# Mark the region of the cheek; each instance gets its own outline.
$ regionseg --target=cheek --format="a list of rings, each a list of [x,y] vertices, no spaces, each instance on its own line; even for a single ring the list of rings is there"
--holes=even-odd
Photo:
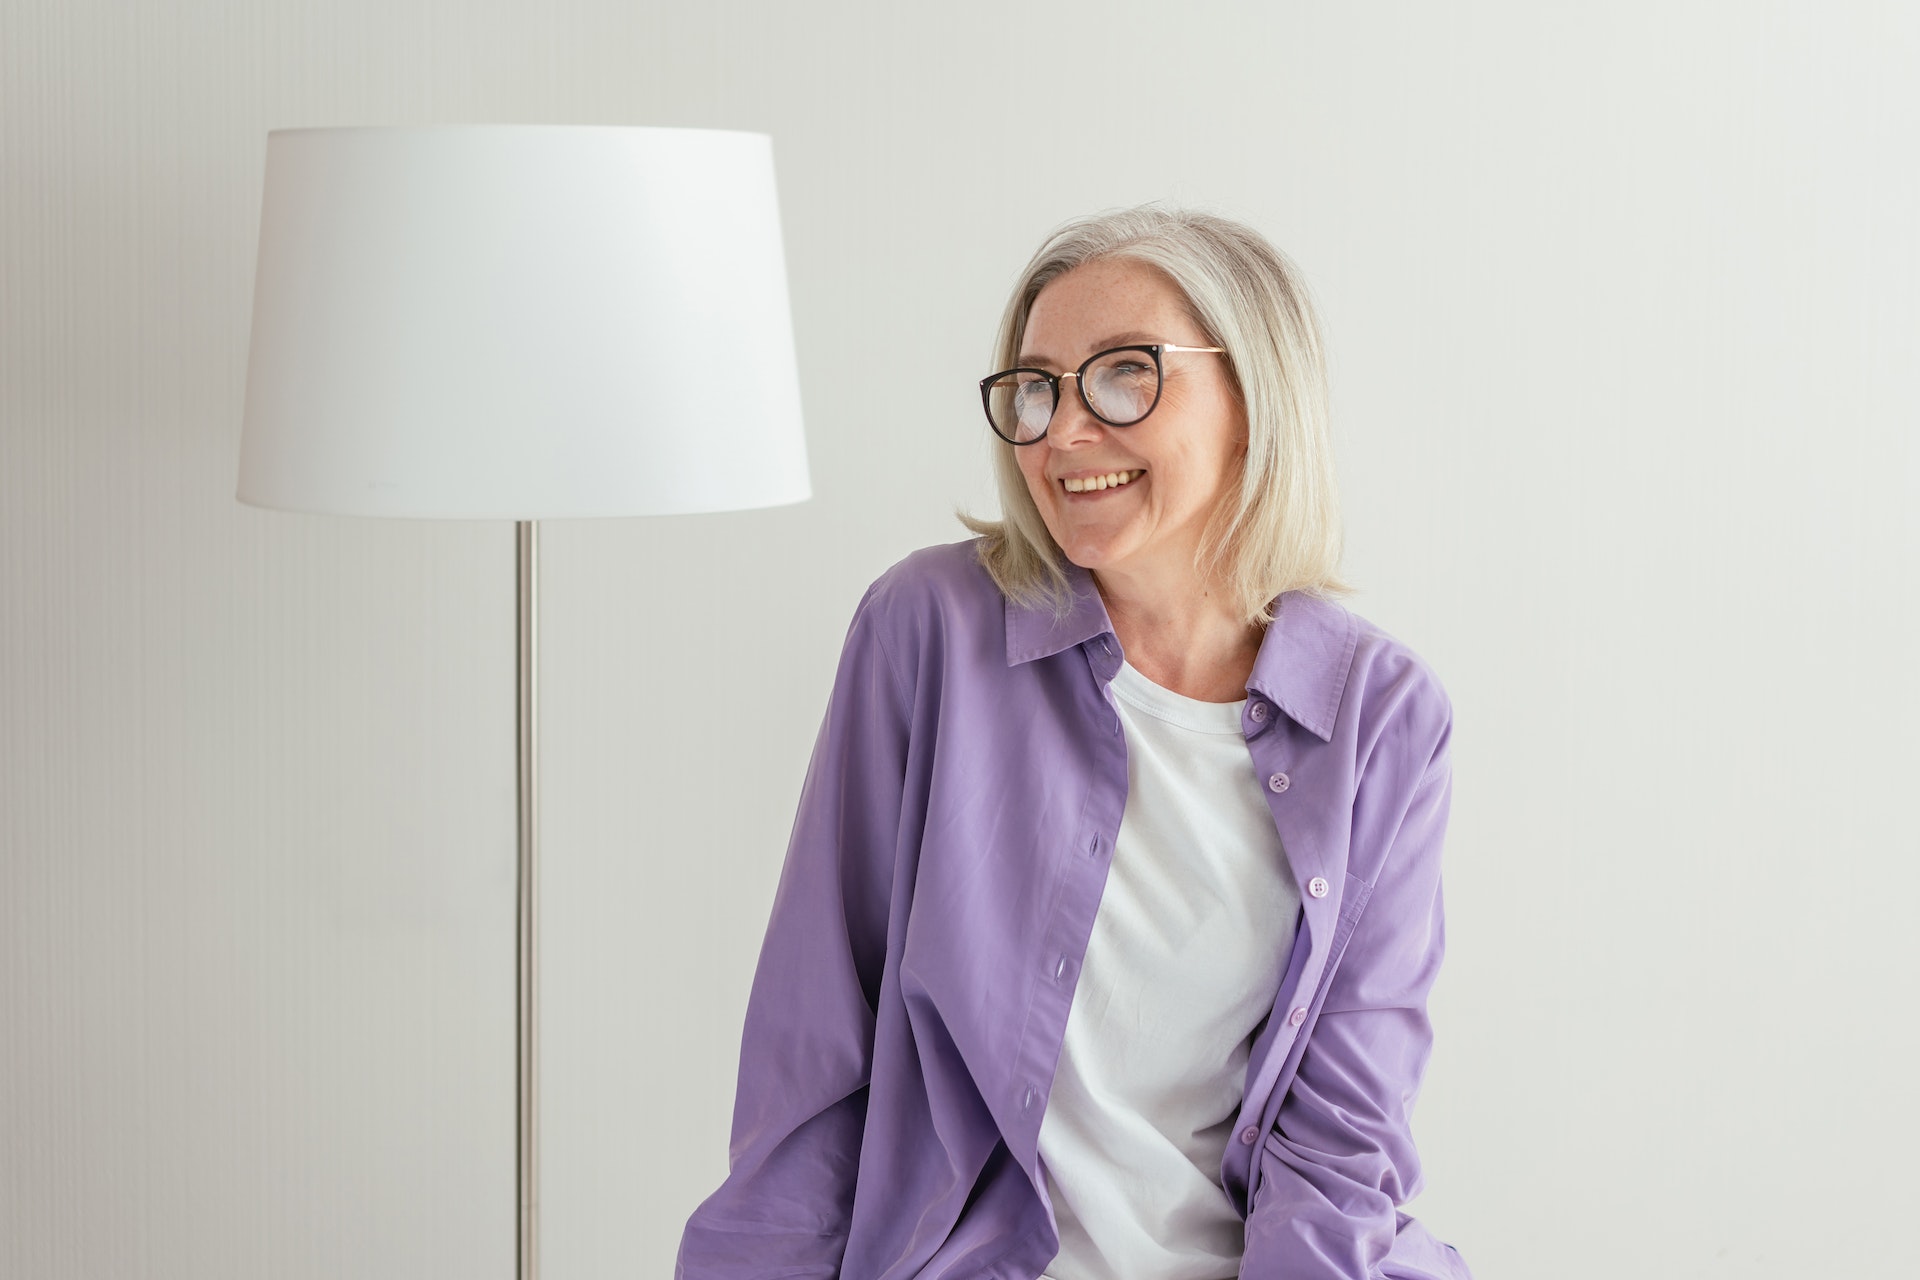
[[[1030,492],[1038,503],[1043,501],[1049,484],[1044,475],[1044,461],[1037,462],[1021,454],[1019,460],[1021,472]]]

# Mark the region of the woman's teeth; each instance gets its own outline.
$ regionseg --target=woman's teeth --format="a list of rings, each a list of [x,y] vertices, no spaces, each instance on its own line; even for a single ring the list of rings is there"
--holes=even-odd
[[[1067,478],[1062,481],[1068,492],[1096,491],[1120,486],[1129,483],[1145,472],[1143,468],[1084,478]]]

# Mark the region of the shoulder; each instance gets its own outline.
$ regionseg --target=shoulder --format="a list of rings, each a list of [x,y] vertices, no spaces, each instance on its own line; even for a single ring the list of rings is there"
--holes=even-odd
[[[905,699],[912,703],[955,684],[974,689],[1008,680],[1005,598],[978,559],[978,538],[916,549],[881,573],[864,592],[849,628],[849,651],[876,649],[883,653]]]
[[[1450,737],[1453,714],[1452,700],[1436,667],[1410,644],[1372,620],[1336,602],[1321,601],[1321,606],[1339,611],[1348,620],[1352,649],[1339,717],[1350,729],[1364,774],[1368,761],[1380,752],[1395,757],[1395,765],[1424,771],[1427,764],[1444,758]]]
[[[1005,599],[978,558],[979,538],[916,549],[884,571],[867,589],[857,612],[867,617],[886,644],[904,649],[915,648],[931,634],[1004,625]]]

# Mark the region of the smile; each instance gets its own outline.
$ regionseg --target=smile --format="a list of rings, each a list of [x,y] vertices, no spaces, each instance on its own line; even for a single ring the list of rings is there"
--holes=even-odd
[[[1061,482],[1067,491],[1072,493],[1091,492],[1120,487],[1126,485],[1144,474],[1144,469],[1136,469],[1078,478],[1066,478]]]

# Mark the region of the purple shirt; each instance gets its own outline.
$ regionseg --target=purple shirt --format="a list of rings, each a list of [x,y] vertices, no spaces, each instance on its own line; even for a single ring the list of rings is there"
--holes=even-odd
[[[1039,1127],[1128,792],[1127,749],[1109,688],[1122,653],[1090,574],[1070,566],[1077,602],[1065,619],[1007,602],[964,542],[920,549],[881,575],[855,609],[806,779],[746,1010],[727,1178],[691,1215],[679,1250],[677,1280],[779,1276],[885,1280],[1034,1280],[1059,1250],[1039,1168]],[[1218,1173],[1246,1228],[1241,1276],[1278,1280],[1468,1280],[1462,1257],[1397,1208],[1423,1185],[1409,1119],[1433,1041],[1425,1004],[1444,952],[1440,860],[1450,792],[1450,701],[1431,669],[1405,646],[1339,604],[1286,592],[1249,676],[1243,730],[1303,905],[1273,1008],[1255,1034],[1238,1119]]]

